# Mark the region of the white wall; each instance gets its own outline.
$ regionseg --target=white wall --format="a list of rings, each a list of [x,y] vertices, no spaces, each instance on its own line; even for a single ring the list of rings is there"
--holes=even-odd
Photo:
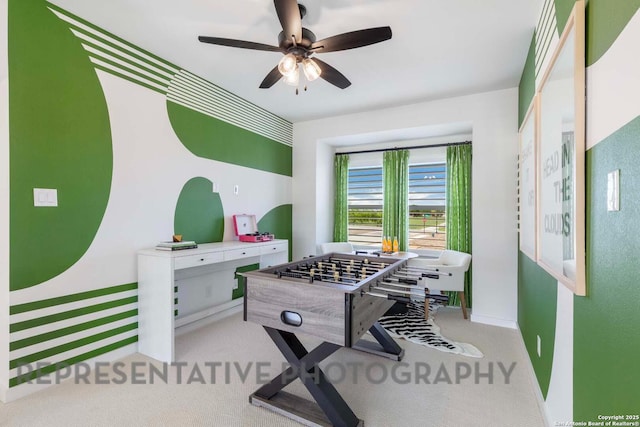
[[[332,239],[333,197],[333,147],[327,143],[340,137],[381,132],[392,133],[414,128],[465,123],[471,123],[473,140],[472,250],[473,254],[473,309],[472,320],[515,328],[517,304],[516,164],[517,154],[517,89],[510,89],[343,116],[298,123],[294,124],[293,167],[293,259],[315,253],[317,244]]]
[[[0,0],[0,300],[4,303],[0,303],[0,366],[4,368],[0,369],[0,401],[4,401],[8,383],[7,373],[5,367],[8,366],[9,331],[8,320],[8,314],[9,306],[5,302],[9,300],[9,177],[9,153],[8,104],[7,21],[7,0]]]

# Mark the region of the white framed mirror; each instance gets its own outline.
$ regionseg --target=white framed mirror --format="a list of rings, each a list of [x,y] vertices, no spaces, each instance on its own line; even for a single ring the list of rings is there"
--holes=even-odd
[[[539,265],[578,295],[586,295],[585,264],[585,50],[584,2],[579,0],[575,4],[539,89],[538,158],[537,260]]]

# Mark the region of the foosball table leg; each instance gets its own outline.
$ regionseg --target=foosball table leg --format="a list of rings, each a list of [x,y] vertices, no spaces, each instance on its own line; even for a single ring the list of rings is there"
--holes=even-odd
[[[397,361],[401,361],[404,356],[404,351],[388,333],[377,321],[370,327],[369,331],[377,341],[377,343],[361,339],[356,344],[352,346],[353,349],[373,354],[391,359]]]
[[[356,416],[335,388],[329,381],[318,365],[323,360],[342,347],[332,343],[324,342],[309,353],[293,333],[287,332],[264,326],[266,331],[291,366],[255,392],[250,397],[250,403],[256,406],[261,406],[288,417],[307,425],[357,427],[364,426],[364,422]],[[286,386],[296,379],[300,379],[315,400],[316,404],[300,397],[281,391]]]

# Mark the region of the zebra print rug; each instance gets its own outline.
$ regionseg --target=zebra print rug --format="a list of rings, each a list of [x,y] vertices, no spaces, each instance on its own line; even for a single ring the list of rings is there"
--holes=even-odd
[[[478,358],[483,358],[483,353],[471,344],[458,342],[449,339],[441,335],[439,326],[433,320],[433,316],[441,305],[432,303],[429,307],[429,319],[425,321],[424,314],[424,305],[421,303],[408,303],[408,312],[383,316],[378,321],[391,336],[402,339],[442,351],[457,354]]]

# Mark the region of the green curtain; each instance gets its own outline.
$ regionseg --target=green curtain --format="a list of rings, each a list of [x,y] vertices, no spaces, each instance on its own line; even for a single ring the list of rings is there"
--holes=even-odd
[[[384,152],[383,157],[383,236],[388,236],[392,238],[397,237],[400,251],[406,251],[408,247],[408,168],[409,150],[393,150]]]
[[[348,242],[348,176],[349,156],[345,154],[337,154],[334,161],[335,175],[335,189],[334,212],[334,231],[333,242]]]
[[[464,145],[448,146],[447,151],[446,211],[446,248],[471,254],[471,183],[472,147],[469,143]],[[465,294],[467,306],[471,308],[472,302],[471,269],[465,274]],[[450,305],[459,305],[460,303],[457,292],[449,292]]]

